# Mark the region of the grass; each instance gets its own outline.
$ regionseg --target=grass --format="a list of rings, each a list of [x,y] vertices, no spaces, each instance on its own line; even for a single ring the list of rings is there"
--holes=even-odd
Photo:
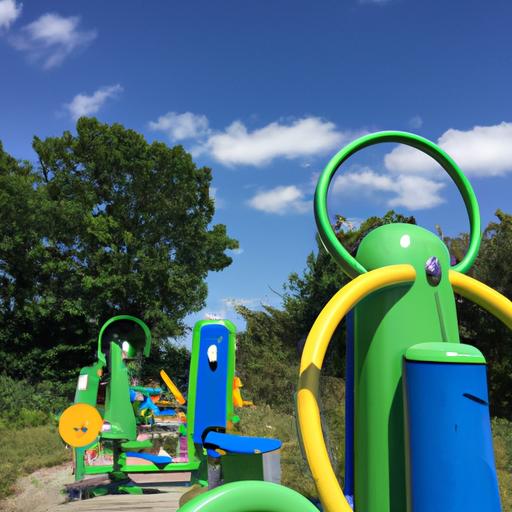
[[[55,427],[51,425],[44,425],[32,427],[10,429],[4,424],[0,429],[0,437],[2,441],[2,446],[0,450],[0,500],[14,492],[14,484],[19,477],[41,468],[54,466],[69,460],[71,456],[70,450],[66,450]]]
[[[309,498],[316,499],[317,495],[310,473],[309,468],[302,455],[297,433],[296,422],[294,415],[279,412],[266,405],[256,407],[239,409],[237,413],[241,419],[239,428],[242,435],[279,438],[283,443],[281,454],[282,484],[295,490]],[[344,418],[342,405],[344,400],[344,387],[341,379],[325,378],[322,381],[323,387],[322,401],[324,412],[324,430],[327,434],[329,451],[334,468],[341,482],[343,477],[344,459]]]
[[[492,424],[494,439],[494,445],[496,464],[500,488],[500,493],[502,501],[503,512],[512,512],[512,422],[502,419],[494,418]]]
[[[294,489],[309,498],[316,499],[317,493],[312,481],[309,469],[302,456],[295,425],[295,417],[290,414],[280,413],[267,405],[251,408],[245,408],[238,411],[240,418],[240,432],[245,435],[274,437],[282,440],[283,446],[281,454],[282,472],[282,484]],[[341,379],[327,378],[322,380],[322,399],[323,427],[326,434],[328,448],[335,471],[341,484],[343,480],[344,422],[343,412],[344,406],[344,387]],[[512,512],[512,422],[502,419],[494,418],[492,424],[496,464],[499,481],[503,512]]]
[[[15,380],[4,375],[0,375],[0,437],[1,441],[0,452],[0,499],[4,498],[14,491],[14,485],[18,477],[28,474],[43,467],[50,467],[61,463],[71,458],[71,451],[65,449],[56,428],[54,418],[56,414],[67,406],[66,388],[59,384],[48,382],[42,382],[34,386],[26,381]]]

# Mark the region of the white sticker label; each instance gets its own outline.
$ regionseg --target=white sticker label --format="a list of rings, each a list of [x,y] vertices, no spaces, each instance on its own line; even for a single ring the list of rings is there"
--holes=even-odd
[[[207,356],[210,363],[214,363],[217,362],[217,346],[215,345],[210,345],[207,350]]]
[[[82,374],[84,375],[80,375],[78,381],[78,389],[79,391],[83,391],[87,390],[88,380],[88,375],[86,374]]]

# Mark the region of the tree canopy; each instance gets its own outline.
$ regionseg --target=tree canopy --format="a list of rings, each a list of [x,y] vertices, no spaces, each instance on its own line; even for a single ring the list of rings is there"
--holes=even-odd
[[[125,312],[143,318],[149,325],[157,341],[184,334],[183,318],[189,313],[201,309],[207,295],[206,275],[210,271],[220,271],[232,262],[225,250],[238,248],[238,242],[228,236],[225,224],[211,225],[215,209],[209,191],[212,175],[210,168],[198,168],[182,146],[171,147],[159,142],[148,143],[142,135],[119,124],[108,125],[91,118],[82,118],[77,122],[76,134],[67,131],[60,137],[34,138],[33,147],[38,157],[38,164],[17,161],[0,149],[0,366],[0,371],[17,377],[66,379],[94,355],[92,344],[101,322],[113,315]]]
[[[245,307],[239,307],[238,311],[246,322],[246,330],[238,336],[240,348],[237,357],[237,366],[249,392],[257,399],[290,411],[293,407],[292,395],[297,383],[299,361],[306,338],[315,320],[325,305],[339,289],[348,283],[349,279],[341,270],[325,249],[317,236],[317,250],[308,255],[305,269],[301,275],[292,272],[283,286],[285,291],[282,308],[263,307],[262,311],[252,311]],[[407,217],[389,210],[383,217],[371,217],[357,227],[350,225],[343,216],[338,216],[333,227],[337,236],[349,251],[355,253],[362,238],[371,230],[381,225],[396,222],[415,223],[414,217]],[[327,352],[324,362],[323,375],[334,377],[344,376],[345,358],[345,325],[343,321],[336,332]]]
[[[285,292],[281,309],[265,307],[260,311],[253,311],[240,306],[239,311],[247,323],[246,331],[239,335],[240,348],[238,358],[241,374],[245,381],[247,390],[253,393],[254,398],[289,411],[293,406],[290,398],[296,386],[301,352],[308,333],[320,312],[328,301],[348,280],[317,238],[317,250],[308,256],[305,268],[301,275],[293,272],[284,285]],[[461,341],[478,347],[487,358],[489,369],[489,389],[492,414],[512,419],[512,333],[489,313],[467,300],[457,296],[457,304]],[[479,255],[471,271],[472,276],[508,297],[512,297],[512,216],[499,210],[495,213],[499,222],[491,222],[485,230]],[[372,229],[381,225],[393,222],[415,223],[415,219],[390,211],[381,218],[373,217],[366,220],[358,227],[350,226],[343,217],[338,216],[334,228],[340,240],[354,255],[361,240]],[[345,326],[343,321],[336,332],[326,355],[322,374],[328,376],[343,377],[345,366]],[[443,237],[454,259],[460,260],[467,249],[469,237],[465,232],[455,237]]]
[[[495,415],[512,419],[512,332],[501,322],[478,306],[466,299],[458,298],[457,305],[458,314],[461,331],[461,341],[478,347],[487,359],[489,370],[489,388],[492,410]],[[492,222],[488,225],[483,234],[481,250],[470,273],[473,277],[493,288],[510,299],[512,295],[512,216],[498,209],[496,215],[498,222]],[[466,249],[469,237],[464,234],[457,238],[446,240],[453,254],[461,248]]]

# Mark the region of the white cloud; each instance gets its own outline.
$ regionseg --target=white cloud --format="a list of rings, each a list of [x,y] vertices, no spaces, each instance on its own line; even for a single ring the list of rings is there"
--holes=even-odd
[[[342,224],[349,230],[355,230],[357,229],[361,226],[365,219],[356,217],[351,217],[346,219],[346,221]]]
[[[261,128],[251,131],[240,121],[233,122],[223,132],[210,129],[207,117],[189,112],[181,113],[169,112],[148,124],[151,130],[165,133],[171,141],[192,140],[194,144],[191,151],[194,156],[208,154],[217,161],[228,166],[243,165],[262,166],[277,158],[286,158],[290,159],[316,156],[339,148],[346,142],[358,134],[351,132],[345,132],[338,130],[335,124],[316,117],[306,117],[287,124],[280,122],[273,122]]]
[[[210,320],[221,320],[225,318],[226,316],[226,312],[224,311],[218,311],[214,312],[206,312],[204,313],[205,319]]]
[[[211,310],[204,313],[204,317],[207,319],[212,320],[229,319],[236,320],[235,316],[235,307],[238,306],[255,307],[263,303],[263,299],[253,298],[222,298],[218,309]]]
[[[209,194],[211,198],[214,201],[216,210],[217,209],[221,209],[225,207],[225,202],[223,198],[219,197],[218,190],[218,188],[214,187],[210,187],[209,190]]]
[[[89,116],[98,112],[107,100],[118,96],[123,90],[122,86],[119,84],[103,87],[95,91],[92,95],[88,95],[81,93],[75,96],[70,103],[64,105],[69,112],[71,117],[75,120],[83,116]]]
[[[270,163],[273,159],[282,157],[291,159],[321,154],[340,147],[352,134],[345,133],[338,131],[334,123],[328,122],[316,117],[308,117],[296,121],[288,125],[277,122],[270,123],[264,127],[250,132],[242,122],[236,121],[226,128],[225,132],[212,134],[209,138],[206,145],[211,156],[218,161],[226,165],[250,165],[259,166]]]
[[[69,17],[64,17],[54,13],[47,13],[22,28],[18,34],[10,39],[12,45],[19,50],[27,52],[30,59],[36,62],[41,62],[44,69],[50,69],[59,65],[74,51],[89,44],[96,38],[97,34],[96,30],[79,31],[80,18],[75,16]]]
[[[504,122],[493,126],[477,126],[467,131],[452,129],[447,130],[438,140],[438,145],[452,157],[466,175],[479,177],[500,176],[512,172],[512,123]],[[385,167],[393,172],[406,173],[419,173],[432,174],[438,167],[434,160],[421,152],[407,146],[398,146],[385,156]]]
[[[174,142],[189,139],[197,139],[203,137],[209,133],[209,123],[207,117],[203,115],[198,115],[188,112],[181,114],[174,112],[169,112],[164,115],[159,117],[157,121],[150,121],[149,128],[154,131],[160,131],[166,133],[171,141]]]
[[[439,193],[446,184],[419,176],[404,175],[392,176],[378,174],[370,169],[365,169],[358,172],[340,175],[334,180],[332,188],[334,194],[353,195],[365,195],[386,194],[390,195],[385,202],[390,207],[404,207],[410,210],[419,210],[432,208],[444,202]]]
[[[300,190],[297,186],[292,185],[290,186],[280,186],[270,190],[259,192],[247,202],[252,208],[269,213],[281,214],[292,213],[304,213],[312,211],[312,202],[304,199],[304,192]]]
[[[257,305],[261,302],[261,299],[255,298],[223,298],[222,301],[228,308],[235,308],[236,306],[240,306],[253,307]]]
[[[417,115],[411,118],[408,123],[411,128],[414,129],[418,129],[422,127],[423,123],[423,119],[418,115]]]
[[[233,248],[232,253],[238,256],[239,255],[243,254],[244,253],[244,249],[240,247],[236,249],[234,249]]]
[[[0,29],[4,29],[9,30],[10,26],[21,14],[23,4],[19,4],[14,0],[0,0]]]
[[[443,203],[444,199],[438,194],[445,185],[441,183],[421,177],[415,176],[399,176],[397,182],[396,196],[388,201],[388,205],[391,207],[403,206],[410,210],[419,210],[432,208]]]

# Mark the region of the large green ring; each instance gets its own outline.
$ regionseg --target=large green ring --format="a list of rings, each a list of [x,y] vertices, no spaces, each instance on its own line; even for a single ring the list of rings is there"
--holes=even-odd
[[[478,253],[481,236],[479,207],[471,184],[451,157],[435,144],[424,138],[411,133],[396,131],[383,131],[364,136],[359,138],[345,147],[332,158],[320,176],[315,193],[314,207],[316,224],[321,240],[328,251],[349,277],[354,278],[368,271],[345,249],[337,238],[330,222],[327,207],[327,195],[330,184],[337,169],[351,156],[360,150],[376,144],[389,142],[406,144],[419,150],[436,160],[446,171],[455,183],[463,198],[470,221],[470,241],[467,253],[462,260],[452,268],[457,271],[465,273],[470,269]]]

